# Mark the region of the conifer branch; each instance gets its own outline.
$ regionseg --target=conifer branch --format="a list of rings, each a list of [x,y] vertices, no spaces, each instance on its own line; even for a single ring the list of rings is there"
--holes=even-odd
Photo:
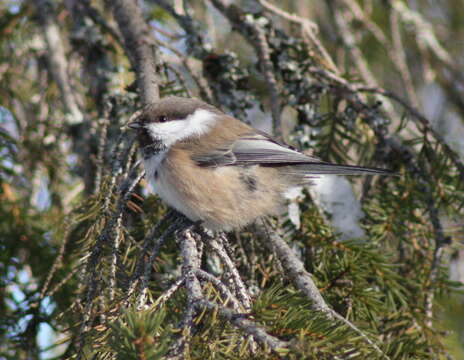
[[[99,284],[99,277],[97,274],[99,262],[103,254],[104,248],[109,245],[115,252],[113,243],[121,229],[122,224],[121,220],[128,201],[135,187],[140,181],[145,173],[138,174],[138,163],[131,169],[123,169],[123,164],[127,164],[129,159],[123,157],[129,153],[129,151],[120,151],[116,148],[112,167],[114,171],[112,184],[116,183],[116,178],[117,174],[121,174],[121,182],[117,194],[118,198],[115,210],[109,214],[105,213],[109,210],[108,198],[103,207],[103,216],[110,216],[105,226],[98,237],[96,242],[90,250],[86,260],[85,277],[83,299],[84,308],[81,327],[78,336],[78,359],[81,359],[85,333],[90,329],[92,319],[92,311]],[[132,142],[128,141],[130,150]]]
[[[413,10],[402,0],[375,5],[368,1],[345,0],[300,2],[285,7],[269,0],[212,0],[212,6],[198,7],[187,1],[157,0],[105,0],[107,12],[93,6],[91,0],[68,0],[56,8],[52,0],[23,1],[17,6],[0,6],[0,94],[0,228],[3,236],[0,280],[8,285],[3,289],[0,352],[14,358],[46,356],[36,342],[46,323],[57,331],[50,349],[61,351],[60,336],[70,337],[65,354],[55,353],[59,358],[187,358],[202,354],[222,357],[381,358],[423,358],[450,357],[437,307],[443,304],[444,318],[456,315],[436,294],[452,295],[458,286],[446,276],[449,242],[458,245],[460,233],[450,229],[448,221],[462,218],[464,164],[460,152],[462,124],[453,120],[464,114],[463,78],[454,55],[462,52],[462,44],[448,40],[462,31],[464,22],[457,21],[455,0],[442,0],[443,18],[426,17],[437,9],[431,2],[418,2]],[[151,196],[139,207],[134,191],[143,173],[137,160],[137,146],[125,129],[118,131],[127,113],[157,98],[160,88],[165,95],[196,95],[244,121],[273,118],[274,126],[282,109],[296,127],[288,139],[301,149],[337,162],[374,163],[407,173],[401,177],[363,179],[364,233],[369,241],[348,240],[340,243],[318,210],[320,204],[309,204],[310,193],[301,204],[301,228],[297,231],[287,220],[280,223],[278,231],[241,231],[234,239],[200,229],[182,216],[172,215],[160,220],[166,208]],[[331,192],[334,200],[343,198],[331,190],[341,186],[326,183],[309,191]],[[138,96],[126,82],[134,75]],[[394,105],[389,117],[380,104]],[[262,99],[273,106],[262,109]],[[339,213],[357,213],[346,207]],[[379,10],[388,15],[379,21]],[[285,241],[273,238],[285,233]],[[326,218],[334,225],[337,216]],[[262,246],[257,237],[267,237]],[[362,85],[355,73],[363,74]]]
[[[463,182],[464,180],[464,161],[460,157],[447,143],[444,139],[432,126],[432,122],[416,108],[408,103],[407,101],[393,92],[381,88],[357,87],[355,91],[371,93],[377,93],[385,97],[390,98],[399,104],[405,109],[406,109],[411,116],[413,121],[417,124],[425,128],[427,132],[431,133],[436,140],[442,145],[446,153],[454,163],[458,170],[458,175]]]
[[[267,247],[269,251],[273,252],[282,265],[284,272],[283,272],[295,285],[311,302],[311,308],[316,311],[321,311],[331,317],[333,317],[331,310],[323,298],[319,290],[315,284],[310,273],[305,269],[303,264],[296,256],[292,250],[288,245],[274,230],[269,228],[265,223],[266,220],[263,219],[262,223],[254,225],[261,243]]]
[[[255,340],[262,344],[267,345],[272,350],[278,354],[282,354],[288,353],[288,349],[292,346],[290,343],[281,340],[269,334],[261,327],[257,326],[255,322],[247,319],[245,315],[237,313],[230,309],[202,298],[196,304],[199,309],[205,307],[212,311],[217,311],[220,316],[234,325],[243,331],[247,334],[252,336]]]
[[[315,67],[307,69],[311,74],[321,79],[328,80],[342,90],[340,94],[342,95],[356,107],[362,111],[369,108],[361,98],[360,93],[365,92],[373,92],[392,99],[397,102],[407,110],[412,116],[413,121],[422,126],[433,135],[436,140],[442,145],[445,151],[459,171],[458,176],[464,181],[464,163],[456,152],[452,149],[448,145],[441,135],[436,132],[431,126],[431,121],[417,109],[416,109],[405,100],[393,92],[377,87],[355,86],[351,84],[346,80],[335,74],[323,69]],[[395,144],[394,147],[398,149],[401,148],[400,153],[410,152],[407,148],[401,144],[399,139],[394,139]],[[370,125],[378,137],[385,142],[385,136],[383,131],[377,131],[371,123]],[[373,115],[368,115],[369,117]]]
[[[328,319],[336,319],[353,330],[359,335],[380,355],[386,359],[390,358],[379,348],[377,344],[373,341],[362,331],[358,327],[329,307],[312,279],[312,275],[305,269],[304,265],[301,261],[294,253],[287,243],[273,230],[266,225],[265,218],[262,223],[255,225],[258,235],[263,245],[267,247],[270,251],[274,252],[284,268],[283,274],[287,276],[292,283],[311,301],[311,308],[315,311],[324,313]]]
[[[181,250],[181,254],[183,261],[182,271],[188,296],[187,310],[182,325],[184,329],[183,335],[181,341],[177,341],[174,348],[170,352],[172,356],[179,356],[182,352],[187,341],[187,337],[190,333],[191,325],[193,318],[193,311],[200,311],[204,308],[218,312],[220,316],[229,321],[236,326],[259,342],[268,346],[272,350],[278,353],[289,347],[289,344],[270,335],[252,321],[247,319],[245,315],[237,313],[232,310],[218,304],[213,303],[205,297],[202,291],[201,286],[196,274],[200,272],[201,276],[200,265],[200,261],[196,243],[196,239],[199,235],[193,232],[193,227],[190,227],[178,234],[178,241],[180,241]]]

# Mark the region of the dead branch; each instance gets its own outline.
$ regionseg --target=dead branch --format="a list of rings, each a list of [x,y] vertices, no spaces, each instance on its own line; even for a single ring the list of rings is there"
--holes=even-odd
[[[127,54],[135,71],[136,77],[141,99],[144,105],[149,104],[159,98],[159,83],[158,72],[156,66],[156,47],[150,33],[149,28],[143,17],[141,9],[136,1],[122,0],[115,0],[113,1],[107,1],[107,4],[112,10],[120,31],[123,37]]]
[[[84,116],[80,109],[68,75],[68,63],[64,47],[58,25],[55,20],[55,15],[51,3],[47,0],[37,0],[36,5],[37,11],[39,15],[39,20],[43,30],[43,36],[47,45],[48,50],[46,54],[49,62],[49,68],[54,80],[57,84],[60,91],[67,122],[69,124],[76,124],[80,123],[84,120]]]

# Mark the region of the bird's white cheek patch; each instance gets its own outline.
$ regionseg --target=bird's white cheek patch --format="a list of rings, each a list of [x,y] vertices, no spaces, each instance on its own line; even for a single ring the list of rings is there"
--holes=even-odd
[[[147,125],[147,128],[153,137],[159,139],[168,147],[179,141],[189,137],[202,135],[208,131],[216,121],[216,114],[210,111],[203,109],[199,109],[183,120],[173,120],[163,123],[154,123]]]

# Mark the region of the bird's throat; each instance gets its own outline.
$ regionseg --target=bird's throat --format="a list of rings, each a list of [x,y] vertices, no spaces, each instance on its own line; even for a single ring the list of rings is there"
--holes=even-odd
[[[154,140],[149,144],[145,144],[141,149],[142,154],[144,159],[148,159],[162,152],[167,150],[166,144],[165,146],[163,142],[162,142],[158,140]]]
[[[137,137],[140,147],[140,149],[144,159],[148,159],[155,155],[159,154],[167,149],[166,145],[159,139],[155,138],[149,134],[147,130],[143,128],[143,130],[139,132]]]

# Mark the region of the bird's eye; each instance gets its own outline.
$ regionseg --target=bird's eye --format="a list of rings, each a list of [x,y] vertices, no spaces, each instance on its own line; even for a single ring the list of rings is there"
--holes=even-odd
[[[168,121],[168,120],[167,116],[163,115],[159,116],[159,122],[163,123]]]

